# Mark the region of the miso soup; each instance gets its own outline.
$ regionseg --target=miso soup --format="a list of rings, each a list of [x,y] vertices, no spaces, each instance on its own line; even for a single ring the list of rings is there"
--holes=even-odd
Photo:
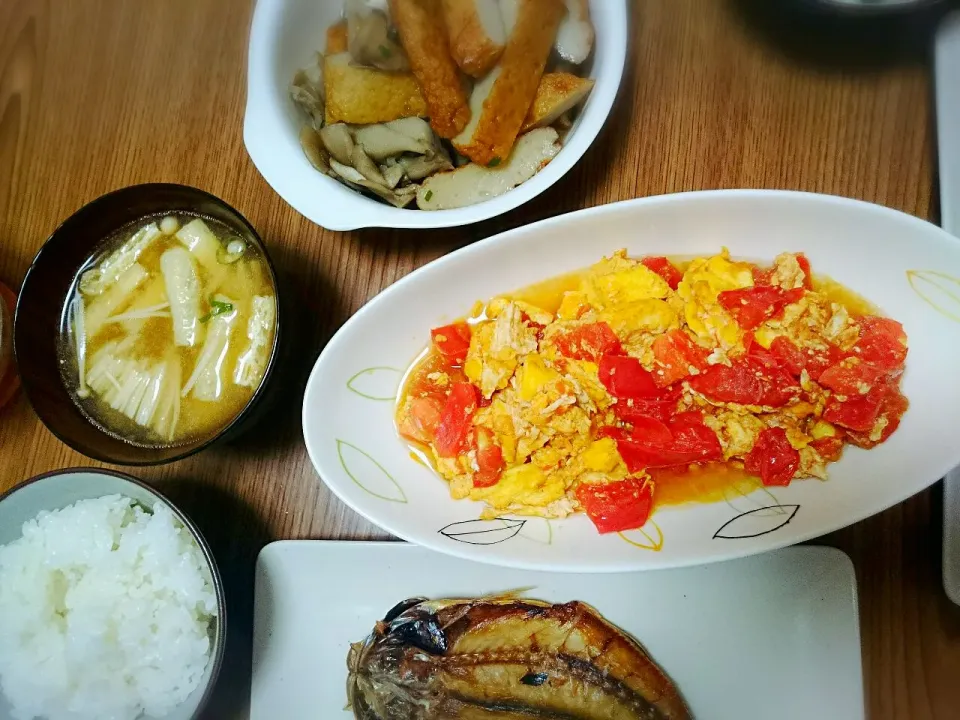
[[[176,213],[137,220],[111,236],[79,274],[67,300],[59,344],[62,378],[81,411],[103,430],[130,443],[147,446],[169,446],[189,443],[215,435],[241,412],[261,384],[273,350],[276,327],[276,292],[271,272],[260,249],[224,223],[208,218]]]

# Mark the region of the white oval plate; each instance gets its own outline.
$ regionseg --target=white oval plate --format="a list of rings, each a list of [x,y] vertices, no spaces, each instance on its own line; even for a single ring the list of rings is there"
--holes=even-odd
[[[621,571],[711,562],[770,550],[830,532],[894,505],[938,480],[960,460],[960,376],[955,369],[960,347],[960,242],[933,225],[897,211],[849,199],[801,193],[766,191],[718,191],[653,197],[591,209],[537,223],[480,242],[435,261],[391,286],[357,313],[326,346],[311,375],[304,398],[303,421],[306,446],[320,477],[349,506],[396,536],[445,553],[506,566],[563,571]],[[508,517],[499,521],[479,522],[481,504],[450,499],[446,482],[414,460],[394,429],[393,410],[402,373],[429,342],[429,329],[466,314],[474,303],[589,265],[622,246],[632,254],[707,255],[726,245],[734,256],[768,261],[782,251],[805,251],[814,268],[860,293],[905,326],[910,346],[902,388],[911,405],[899,429],[885,444],[867,452],[850,446],[839,463],[830,466],[830,481],[805,480],[716,503],[659,509],[644,530],[601,536],[583,514],[564,520]]]

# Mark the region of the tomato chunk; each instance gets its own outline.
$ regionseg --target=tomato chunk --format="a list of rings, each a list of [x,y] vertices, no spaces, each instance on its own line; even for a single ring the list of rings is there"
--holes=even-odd
[[[696,413],[683,413],[673,418],[666,424],[651,418],[636,422],[633,431],[607,434],[617,441],[618,451],[630,471],[637,472],[651,468],[661,468],[722,459],[722,448],[714,432],[705,426],[701,417]]]
[[[879,369],[853,358],[849,358],[826,369],[817,380],[820,384],[843,396],[865,395],[879,384],[885,383],[885,373]]]
[[[609,325],[604,322],[585,324],[560,336],[556,340],[557,347],[562,355],[569,358],[597,362],[605,355],[618,355],[623,354],[621,343]]]
[[[626,356],[606,355],[599,360],[599,379],[610,394],[618,399],[631,398],[655,398],[662,392],[655,382],[653,375],[643,367],[638,359]]]
[[[834,462],[840,459],[844,443],[842,437],[827,437],[816,439],[810,442],[810,446],[825,460],[830,462]]]
[[[666,257],[658,256],[650,256],[642,259],[640,263],[657,274],[667,282],[671,289],[676,290],[682,278],[682,274]]]
[[[601,534],[641,528],[648,521],[653,505],[653,482],[629,478],[621,481],[605,484],[581,484],[576,491],[576,495],[585,512]]]
[[[479,427],[476,434],[477,442],[477,463],[479,470],[474,474],[473,485],[477,488],[484,488],[496,485],[499,481],[505,466],[501,447],[497,444],[491,431],[486,428]]]
[[[443,400],[434,396],[410,398],[399,424],[400,434],[409,439],[423,443],[429,443],[434,439],[441,417],[444,405]]]
[[[641,419],[651,417],[662,422],[667,422],[673,417],[676,411],[681,392],[678,387],[664,394],[653,398],[629,398],[620,400],[612,406],[613,412],[621,422],[632,424]]]
[[[703,371],[708,367],[707,360],[707,352],[693,341],[688,334],[681,330],[673,329],[657,337],[652,344],[652,349],[657,365],[657,371],[653,373],[654,382],[661,387],[666,387],[693,374],[691,368],[697,371]]]
[[[879,417],[882,399],[878,392],[872,392],[865,395],[855,395],[842,402],[835,397],[828,398],[823,417],[829,422],[851,430],[863,433],[870,433]]]
[[[808,290],[813,290],[813,276],[810,261],[803,253],[797,253],[795,256],[799,266],[804,273],[803,287]]]
[[[753,287],[719,292],[718,303],[730,313],[741,327],[746,330],[756,329],[765,320],[778,316],[786,306],[801,299],[805,291],[801,288],[788,290],[772,286],[757,286]]]
[[[783,336],[777,336],[771,344],[770,352],[779,359],[781,365],[795,377],[799,378],[804,369],[812,379],[817,382],[825,370],[838,363],[848,355],[835,345],[829,344],[826,350],[816,349],[801,350],[790,340]]]
[[[907,355],[907,337],[900,323],[892,319],[874,316],[864,316],[858,319],[860,334],[853,351],[863,362],[889,372],[902,369]]]
[[[477,388],[469,382],[458,382],[453,385],[442,411],[435,435],[434,445],[440,457],[456,457],[462,450],[469,433],[472,417],[478,407],[478,398],[479,394]]]
[[[909,403],[894,384],[890,383],[873,392],[879,397],[879,408],[873,425],[869,430],[863,431],[850,430],[848,436],[851,442],[860,447],[869,449],[886,441],[898,428],[902,417],[908,408]]]
[[[755,286],[772,286],[774,272],[773,268],[764,269],[758,266],[753,266],[751,269]]]
[[[788,439],[785,430],[776,426],[764,430],[760,433],[750,453],[745,457],[744,468],[747,472],[759,475],[765,486],[788,486],[798,470],[800,461],[799,452],[793,448]]]
[[[453,324],[433,329],[431,335],[434,346],[441,355],[451,363],[455,365],[463,365],[468,351],[471,338],[471,331],[469,325],[463,321]]]
[[[733,362],[731,366],[719,365],[712,366],[703,373],[689,380],[690,388],[712,400],[749,405],[758,405],[770,407],[781,407],[789,402],[799,390],[793,377],[784,370],[768,366],[757,358],[749,356],[740,360]]]

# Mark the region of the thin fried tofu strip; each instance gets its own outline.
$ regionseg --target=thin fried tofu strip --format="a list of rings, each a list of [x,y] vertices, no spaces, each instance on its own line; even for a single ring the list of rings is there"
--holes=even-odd
[[[559,24],[565,13],[564,0],[520,0],[516,24],[506,46],[500,63],[492,72],[499,73],[489,89],[483,81],[477,84],[470,104],[475,107],[483,102],[480,117],[452,141],[458,151],[479,165],[494,166],[509,156],[535,96],[555,39]]]
[[[524,122],[521,133],[525,133],[533,128],[549,126],[558,120],[561,115],[581,103],[587,96],[594,86],[594,80],[563,72],[544,73],[539,85],[536,96]]]
[[[439,0],[390,0],[391,16],[427,104],[431,125],[436,133],[443,138],[452,138],[463,130],[470,118],[470,113],[466,96],[456,63],[451,56]]]
[[[341,21],[329,27],[326,33],[326,45],[324,55],[334,55],[348,51],[348,32],[346,20]]]
[[[324,57],[323,74],[326,101],[325,120],[327,125],[343,122],[353,124],[367,124],[382,123],[406,117],[423,117],[427,115],[427,106],[414,75],[406,73],[393,73],[350,65],[349,52]]]
[[[443,0],[443,8],[452,56],[463,72],[477,78],[482,77],[490,71],[502,54],[506,40],[506,34],[499,6],[498,0]]]

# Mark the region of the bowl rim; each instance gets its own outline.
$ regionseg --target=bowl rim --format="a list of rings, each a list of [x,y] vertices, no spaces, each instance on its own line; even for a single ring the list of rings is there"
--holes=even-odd
[[[143,481],[129,474],[111,469],[76,466],[42,473],[29,478],[0,494],[0,504],[20,490],[39,483],[52,477],[82,474],[98,474],[110,476],[127,482],[138,487],[166,504],[183,526],[187,528],[199,547],[210,572],[217,602],[218,613],[215,645],[210,655],[211,667],[210,678],[195,710],[191,716],[191,720],[199,720],[203,715],[203,711],[211,698],[221,670],[226,648],[228,623],[225,592],[219,570],[211,549],[199,529],[186,513],[173,503],[167,495]],[[67,506],[62,506],[54,509],[58,510]]]
[[[23,306],[24,290],[52,240],[80,213],[94,211],[102,204],[114,198],[134,191],[143,192],[166,189],[186,192],[220,205],[238,218],[243,229],[257,241],[272,281],[277,306],[273,342],[267,366],[260,384],[246,404],[228,423],[204,440],[183,446],[185,450],[168,458],[127,461],[121,461],[92,449],[88,452],[78,448],[58,430],[54,428],[38,410],[31,397],[29,381],[20,373],[23,392],[32,408],[45,427],[59,440],[76,452],[97,461],[129,467],[149,467],[170,464],[190,457],[208,448],[221,439],[248,417],[261,402],[266,388],[278,363],[282,325],[280,285],[276,270],[265,242],[247,218],[229,203],[215,195],[197,187],[179,183],[156,183],[152,182],[127,185],[107,192],[82,205],[60,222],[43,242],[32,260],[21,283],[12,320],[13,356],[19,371],[21,354],[18,340],[21,315],[27,312]],[[110,435],[86,417],[84,418],[101,434]],[[67,303],[64,297],[61,306]],[[76,268],[75,273],[79,273],[80,268]],[[143,448],[148,453],[151,448]]]
[[[284,176],[278,156],[289,157],[261,139],[285,122],[282,102],[290,102],[285,91],[280,102],[273,72],[275,64],[272,57],[281,35],[283,13],[290,0],[257,0],[251,22],[247,51],[247,95],[243,120],[243,140],[248,155],[264,181],[291,207],[312,222],[331,231],[347,231],[367,228],[424,229],[466,226],[503,215],[529,202],[557,183],[583,158],[606,125],[622,84],[628,50],[631,3],[627,0],[590,0],[595,4],[609,5],[616,18],[603,29],[605,49],[608,54],[604,72],[595,75],[596,85],[591,95],[590,124],[580,123],[567,137],[559,154],[542,170],[529,180],[494,198],[462,208],[434,211],[395,208],[360,194],[310,168],[318,182],[310,187],[311,198],[297,197],[290,181]],[[334,202],[318,202],[319,197]]]

